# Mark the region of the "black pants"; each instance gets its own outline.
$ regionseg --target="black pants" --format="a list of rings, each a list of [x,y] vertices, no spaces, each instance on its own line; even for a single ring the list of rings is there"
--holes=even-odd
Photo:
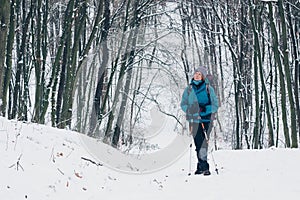
[[[208,142],[211,130],[211,125],[213,125],[209,122],[204,122],[203,124],[206,131],[206,135],[203,129],[202,123],[190,123],[190,127],[192,135],[193,135],[194,141],[196,147],[196,151],[198,160],[197,169],[204,170],[202,171],[209,170],[209,165],[207,161],[208,146]]]

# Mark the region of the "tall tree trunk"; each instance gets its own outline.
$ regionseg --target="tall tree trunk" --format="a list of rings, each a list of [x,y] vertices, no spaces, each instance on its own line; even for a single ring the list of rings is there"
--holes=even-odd
[[[252,53],[250,45],[253,37],[250,28],[248,13],[248,7],[245,3],[241,2],[241,5],[239,17],[241,22],[238,28],[240,29],[238,36],[239,53],[239,57],[238,61],[241,75],[241,80],[240,97],[241,95],[240,101],[241,107],[240,105],[241,115],[241,129],[247,145],[247,148],[250,148],[250,143],[249,134],[251,129],[250,123],[252,115],[252,83],[253,79],[249,75],[252,70],[252,61],[251,63],[252,58],[246,55],[251,55]],[[256,85],[256,78],[255,83]],[[260,98],[255,98],[258,99]]]
[[[223,40],[229,49],[231,55],[233,71],[234,96],[236,121],[234,125],[235,127],[235,141],[234,148],[236,149],[240,149],[242,148],[241,137],[241,128],[240,107],[240,97],[241,81],[239,65],[238,60],[238,56],[234,47],[234,46],[238,46],[235,44],[236,38],[232,35],[232,31],[230,28],[226,29],[226,27],[230,27],[230,23],[229,19],[226,26],[222,19],[217,10],[213,1],[214,0],[211,0],[212,4],[212,8],[220,24],[222,31],[222,36]],[[227,16],[231,16],[230,12],[229,11],[230,5],[228,1],[227,1],[226,5],[228,10],[227,11]],[[230,38],[230,40],[227,39]]]
[[[106,128],[105,136],[104,141],[108,143],[110,143],[111,136],[113,136],[112,129],[113,122],[115,118],[120,95],[121,93],[122,88],[124,84],[124,78],[126,74],[125,73],[128,67],[128,60],[131,55],[131,43],[133,36],[133,29],[131,29],[128,38],[127,44],[126,46],[124,55],[122,56],[121,65],[120,71],[118,77],[117,85],[115,90],[115,94],[113,99],[112,108],[110,112],[108,120],[108,124]],[[120,115],[120,114],[121,113],[117,114]]]
[[[86,12],[86,6],[85,6],[87,2],[86,0],[77,0],[75,4],[75,7],[77,11],[75,17],[74,35],[73,40],[73,45],[71,49],[70,48],[70,53],[68,61],[67,68],[65,87],[65,92],[63,96],[62,112],[60,113],[62,114],[60,123],[62,128],[68,127],[71,128],[73,104],[74,100],[75,83],[77,75],[76,76],[77,68],[78,56],[80,41],[80,37],[82,34],[87,15]]]
[[[32,19],[37,23],[34,31],[37,39],[32,42],[36,45],[33,48],[33,52],[35,48],[36,50],[34,56],[35,78],[36,82],[35,89],[35,94],[34,115],[31,121],[38,123],[44,123],[44,119],[41,115],[41,111],[43,110],[44,102],[48,100],[44,96],[46,90],[45,75],[46,71],[47,47],[47,37],[48,33],[47,32],[48,28],[47,24],[48,18],[48,8],[49,10],[48,0],[46,0],[43,3],[42,0],[38,0],[36,9],[37,15],[36,19]]]
[[[132,37],[130,37],[130,40],[132,40],[131,44],[129,45],[130,49],[130,52],[128,56],[128,60],[124,60],[123,64],[124,63],[127,74],[126,77],[125,85],[123,93],[122,98],[120,109],[115,126],[112,141],[112,146],[117,147],[119,141],[121,129],[121,126],[123,123],[124,118],[126,109],[127,101],[129,95],[129,91],[131,83],[132,76],[133,70],[133,63],[135,55],[135,51],[137,42],[137,37],[139,30],[139,22],[137,9],[138,5],[138,1],[137,1],[134,6],[134,17],[132,21],[135,27],[134,28],[134,33]]]
[[[273,13],[273,6],[272,2],[268,2],[269,14],[269,19],[271,27],[272,39],[273,48],[275,60],[276,65],[278,66],[279,74],[280,91],[281,95],[281,107],[282,117],[283,129],[285,138],[286,146],[289,147],[291,146],[290,142],[290,138],[288,125],[287,118],[286,99],[286,93],[284,75],[282,63],[280,55],[279,46],[279,39],[278,34],[274,20]]]
[[[108,96],[108,91],[109,89],[112,85],[113,78],[116,71],[117,67],[120,57],[122,57],[121,60],[121,67],[117,81],[115,92],[112,104],[108,116],[108,121],[104,135],[104,137],[103,141],[107,143],[111,143],[110,142],[112,131],[112,126],[115,114],[121,87],[122,87],[122,83],[125,71],[127,66],[123,65],[126,60],[128,55],[129,43],[127,43],[127,44],[124,51],[125,51],[124,55],[121,55],[122,50],[125,42],[125,38],[126,32],[128,28],[128,20],[130,15],[131,1],[132,0],[128,0],[127,2],[125,14],[124,19],[124,26],[123,26],[121,39],[119,49],[117,53],[116,59],[115,59],[107,86],[108,87],[107,92],[104,97],[103,102],[101,109],[101,113],[103,113],[107,102]],[[128,38],[132,38],[132,31],[131,29]],[[100,124],[101,122],[101,118],[100,118],[99,122]]]
[[[297,117],[298,129],[299,137],[300,139],[300,105],[299,98],[300,100],[299,93],[300,71],[300,63],[299,58],[300,52],[299,48],[300,48],[296,35],[297,34],[299,34],[299,30],[298,33],[297,32],[297,28],[298,30],[300,25],[299,20],[300,16],[298,11],[296,11],[296,16],[293,15],[290,8],[290,4],[287,4],[287,12],[291,38],[292,44],[291,43],[293,61],[295,70],[294,75],[294,85],[295,101]],[[296,18],[296,20],[292,20],[292,18]],[[300,6],[300,2],[298,2],[299,7]]]
[[[3,101],[3,97],[5,97],[5,95],[3,93],[3,86],[5,74],[5,64],[6,44],[8,29],[9,25],[10,7],[10,0],[0,0],[0,116],[1,114],[2,107]]]
[[[281,50],[284,56],[283,59],[283,64],[286,80],[286,84],[288,95],[290,109],[291,137],[292,142],[291,146],[292,148],[296,148],[298,147],[297,130],[296,117],[293,116],[296,116],[295,101],[293,95],[293,85],[292,85],[290,68],[289,53],[288,42],[289,42],[286,22],[285,13],[283,2],[283,0],[278,0],[279,15],[281,19],[281,24],[282,35],[281,39],[282,43],[282,48]]]
[[[19,115],[23,115],[20,113],[23,112],[21,108],[23,106],[22,103],[21,99],[23,98],[21,80],[22,82],[22,71],[24,74],[24,69],[26,66],[26,47],[28,40],[28,34],[27,34],[33,12],[34,5],[32,4],[30,5],[30,9],[28,13],[25,18],[26,10],[26,6],[23,1],[22,7],[23,5],[24,20],[23,18],[22,25],[22,35],[20,47],[20,51],[17,60],[17,67],[16,72],[15,83],[13,91],[13,98],[12,113],[11,118],[22,117]]]
[[[103,114],[101,111],[101,106],[104,105],[104,102],[101,103],[101,100],[104,100],[103,95],[104,82],[108,65],[109,55],[108,46],[107,39],[108,41],[108,36],[110,25],[110,3],[108,0],[104,0],[103,5],[104,4],[103,20],[104,19],[102,30],[101,33],[101,37],[99,43],[100,48],[102,51],[102,61],[100,67],[98,71],[98,77],[95,95],[92,110],[92,114],[90,124],[90,130],[88,134],[92,136],[99,136],[99,131],[96,135],[95,133],[95,129],[97,125],[97,121],[99,126],[101,122],[101,114]]]
[[[191,71],[188,60],[187,51],[188,42],[187,41],[187,37],[188,33],[187,28],[187,14],[184,7],[184,3],[182,0],[180,3],[181,18],[182,28],[181,33],[182,31],[183,47],[181,53],[181,59],[184,67],[186,82],[188,86],[189,82],[189,74]]]
[[[272,124],[273,124],[271,117],[271,111],[270,106],[269,95],[265,84],[265,80],[263,70],[263,65],[261,47],[258,32],[259,34],[259,30],[258,27],[261,26],[260,14],[257,10],[258,6],[254,6],[255,8],[253,11],[253,3],[249,0],[250,8],[251,19],[254,36],[254,58],[255,72],[256,70],[255,77],[255,82],[257,82],[258,76],[259,75],[261,82],[262,90],[264,99],[264,103],[266,107],[267,122],[269,135],[268,144],[269,147],[274,145],[274,137]],[[254,148],[258,148],[258,141],[255,141]],[[256,123],[260,124],[261,119],[260,117]],[[256,108],[256,112],[260,113],[260,109]],[[258,83],[256,83],[256,87],[258,87]],[[256,90],[256,92],[258,92],[258,88],[254,90]],[[258,140],[258,137],[254,139]],[[258,97],[255,98],[258,99]]]
[[[10,9],[6,9],[2,12],[2,10],[0,13],[4,14],[6,10],[7,11],[10,11],[9,26],[8,36],[6,42],[1,40],[0,45],[6,44],[6,50],[0,50],[1,53],[6,53],[6,60],[3,57],[3,60],[1,59],[4,62],[4,59],[6,63],[6,68],[4,68],[4,64],[0,66],[0,71],[4,69],[6,69],[4,71],[0,72],[0,101],[2,101],[0,104],[0,115],[2,114],[4,117],[6,113],[7,102],[7,98],[10,81],[12,72],[12,53],[14,41],[15,31],[15,0],[12,0],[10,4]],[[5,5],[5,3],[1,3],[1,7]]]
[[[59,73],[61,70],[60,66],[64,64],[61,64],[61,59],[62,54],[66,56],[66,52],[63,53],[63,49],[65,51],[65,49],[64,45],[66,42],[71,36],[71,28],[73,20],[74,20],[73,15],[74,1],[76,0],[70,0],[65,11],[63,28],[63,32],[62,35],[60,39],[60,44],[58,48],[56,53],[54,62],[52,66],[52,70],[50,80],[47,87],[46,96],[47,101],[45,102],[45,106],[43,106],[43,110],[42,114],[43,118],[46,113],[48,106],[48,100],[50,92],[52,89],[51,100],[51,120],[52,126],[56,126],[57,121],[56,118],[56,108],[60,108],[57,106],[55,98],[57,94],[57,88]]]

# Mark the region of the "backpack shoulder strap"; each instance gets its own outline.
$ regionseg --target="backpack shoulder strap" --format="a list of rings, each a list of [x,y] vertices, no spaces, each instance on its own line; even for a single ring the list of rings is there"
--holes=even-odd
[[[208,96],[209,102],[210,105],[211,103],[210,90],[210,85],[209,81],[205,81],[206,87],[206,91]]]
[[[193,85],[189,84],[188,89],[188,96],[189,96],[192,90],[192,86]]]
[[[206,90],[209,96],[210,94],[210,87],[209,89],[210,85],[209,83],[206,83]]]

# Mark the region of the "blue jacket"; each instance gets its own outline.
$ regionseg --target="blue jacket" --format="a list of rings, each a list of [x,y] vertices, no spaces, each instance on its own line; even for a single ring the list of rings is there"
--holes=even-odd
[[[190,84],[184,91],[182,96],[181,105],[182,110],[186,113],[187,120],[190,122],[194,122],[198,123],[205,122],[210,122],[211,118],[211,114],[216,113],[218,108],[218,99],[213,88],[210,85],[208,80],[207,79],[204,81],[198,81],[192,80]]]

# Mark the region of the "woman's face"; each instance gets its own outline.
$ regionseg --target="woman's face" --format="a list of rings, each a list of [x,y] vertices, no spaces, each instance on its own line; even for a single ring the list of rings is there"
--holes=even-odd
[[[194,79],[194,80],[198,81],[203,79],[202,73],[200,72],[195,72],[193,77]]]

